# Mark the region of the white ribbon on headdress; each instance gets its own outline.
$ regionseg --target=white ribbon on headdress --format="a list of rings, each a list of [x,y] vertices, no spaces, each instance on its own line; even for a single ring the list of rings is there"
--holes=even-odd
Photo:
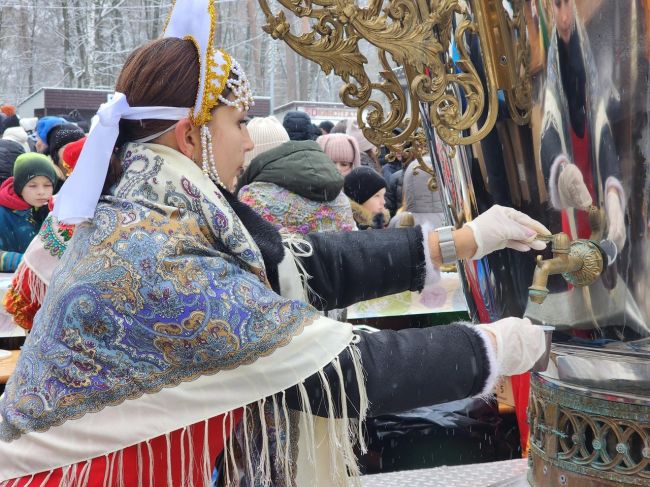
[[[76,224],[92,219],[103,188],[113,150],[119,134],[119,119],[138,120],[152,119],[159,120],[180,120],[189,116],[191,108],[169,107],[154,106],[150,107],[130,107],[124,94],[116,92],[110,101],[101,105],[96,115],[93,119],[93,126],[83,147],[76,165],[72,173],[63,185],[57,196],[53,213],[60,222],[71,224]]]

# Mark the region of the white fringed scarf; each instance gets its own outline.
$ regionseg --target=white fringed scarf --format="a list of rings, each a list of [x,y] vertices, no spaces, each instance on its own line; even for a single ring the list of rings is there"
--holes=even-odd
[[[84,486],[93,459],[104,456],[121,465],[123,449],[181,429],[181,435],[192,434],[188,426],[243,408],[245,417],[224,445],[222,475],[227,485],[265,485],[351,485],[358,472],[353,447],[358,438],[362,442],[361,428],[367,405],[362,368],[351,325],[327,319],[305,303],[276,296],[268,287],[262,257],[251,236],[215,186],[193,162],[170,148],[153,144],[127,146],[123,157],[125,173],[111,196],[101,199],[92,223],[78,226],[52,282],[4,395],[0,399],[0,481],[9,486],[14,480],[65,467],[68,474],[62,485]],[[347,349],[352,356],[361,400],[358,422],[348,419],[343,373],[337,357]],[[319,373],[327,402],[328,418],[316,418],[311,413],[304,379]],[[305,412],[289,411],[283,391],[297,384]],[[338,402],[333,396],[323,369],[330,364],[335,368],[341,392]],[[204,485],[211,485],[212,462],[205,462]],[[198,452],[181,448],[182,458],[206,458]],[[120,479],[105,479],[105,485],[120,485]]]

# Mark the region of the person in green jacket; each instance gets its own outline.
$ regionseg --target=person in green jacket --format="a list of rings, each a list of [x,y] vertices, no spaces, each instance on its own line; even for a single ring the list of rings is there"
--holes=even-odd
[[[249,132],[258,151],[239,180],[238,198],[279,229],[283,229],[291,233],[304,235],[317,231],[350,231],[356,229],[349,201],[343,193],[343,178],[339,173],[332,161],[315,141],[289,141],[285,130],[272,116],[265,119],[254,119],[249,125]]]

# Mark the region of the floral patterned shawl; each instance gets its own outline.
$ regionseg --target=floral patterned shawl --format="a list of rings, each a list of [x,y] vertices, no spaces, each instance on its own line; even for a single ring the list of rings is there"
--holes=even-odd
[[[92,222],[78,226],[55,274],[0,404],[0,481],[52,469],[100,456],[259,401],[299,383],[328,364],[353,342],[351,326],[321,317],[315,309],[302,302],[281,298],[269,288],[261,255],[253,239],[215,186],[190,159],[169,148],[154,144],[130,144],[123,153],[124,175],[110,195],[101,199]],[[163,415],[172,404],[175,412]]]
[[[305,235],[312,232],[335,231],[351,231],[356,229],[349,201],[342,191],[333,201],[326,202],[314,201],[308,199],[276,184],[267,182],[254,182],[241,188],[238,194],[240,200],[253,208],[258,214],[271,223],[277,228],[295,234]]]

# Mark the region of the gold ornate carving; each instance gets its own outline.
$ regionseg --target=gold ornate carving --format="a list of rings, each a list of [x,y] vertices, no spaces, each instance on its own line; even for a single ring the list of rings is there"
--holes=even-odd
[[[310,19],[310,32],[294,35],[284,11],[272,12],[267,0],[259,0],[267,22],[263,29],[274,38],[283,40],[300,55],[317,63],[325,73],[335,72],[345,83],[340,92],[342,103],[358,109],[357,119],[366,138],[377,145],[386,145],[394,152],[405,152],[419,160],[422,169],[433,175],[433,171],[422,162],[425,136],[421,130],[420,105],[426,107],[427,117],[442,140],[451,145],[473,143],[486,136],[495,123],[498,105],[497,90],[504,89],[508,106],[516,123],[528,122],[530,102],[530,84],[528,80],[528,54],[522,0],[513,0],[514,16],[510,18],[498,0],[454,0],[370,0],[366,7],[361,7],[351,0],[276,0],[283,8],[299,17]],[[367,59],[360,51],[359,44],[363,39],[375,47],[382,67],[380,82],[373,82],[366,72]],[[487,91],[469,56],[466,34],[477,35],[484,63]],[[461,59],[452,64],[448,54],[453,35]],[[473,130],[486,110],[487,115],[477,129]],[[387,101],[381,104],[376,97],[379,93]],[[393,132],[395,128],[403,129],[399,136]]]

